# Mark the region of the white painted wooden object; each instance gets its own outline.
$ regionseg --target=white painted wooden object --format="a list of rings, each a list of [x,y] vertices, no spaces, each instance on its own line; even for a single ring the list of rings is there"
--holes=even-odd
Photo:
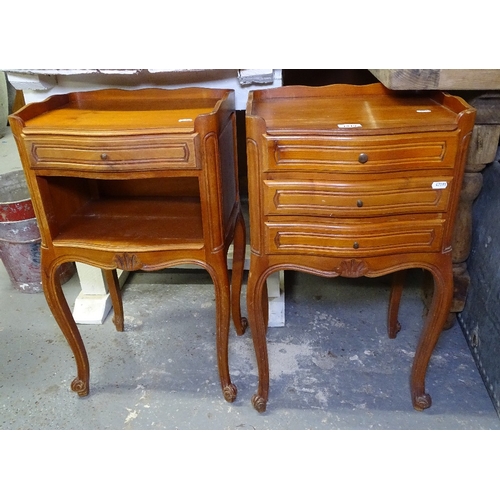
[[[78,275],[82,289],[75,301],[73,312],[73,317],[78,324],[102,324],[112,308],[111,300],[107,285],[104,279],[101,269],[88,265],[76,262],[76,266]],[[129,274],[127,271],[118,270],[118,274],[120,287],[123,286]]]
[[[284,271],[280,271],[272,274],[267,280],[269,311],[269,316],[268,327],[282,327],[285,323],[285,305],[284,282]]]

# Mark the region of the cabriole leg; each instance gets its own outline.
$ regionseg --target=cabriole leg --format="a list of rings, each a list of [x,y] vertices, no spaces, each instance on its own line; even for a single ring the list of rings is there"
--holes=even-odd
[[[434,289],[433,296],[429,312],[425,320],[424,327],[417,347],[410,380],[412,400],[413,405],[416,410],[423,410],[430,407],[432,403],[430,395],[425,392],[425,379],[426,373],[431,356],[447,319],[450,306],[453,294],[453,280],[451,258],[440,268],[435,268],[431,271],[434,279]]]
[[[237,393],[237,389],[235,385],[231,383],[229,370],[228,355],[229,325],[230,327],[230,289],[229,278],[227,268],[227,263],[225,255],[217,265],[216,269],[210,268],[209,271],[212,276],[215,288],[216,306],[216,348],[220,381],[223,394],[226,401],[232,402],[236,399]]]
[[[46,299],[50,309],[54,317],[66,339],[74,355],[77,368],[77,377],[71,382],[71,389],[76,392],[79,396],[87,396],[89,392],[89,380],[90,370],[88,358],[84,344],[63,292],[62,287],[57,270],[60,264],[56,265],[52,262],[47,265],[44,264],[43,250],[42,252],[42,283]]]
[[[269,390],[269,370],[267,346],[266,341],[267,321],[268,313],[266,309],[268,307],[267,300],[262,300],[268,296],[264,292],[264,288],[267,293],[266,282],[263,278],[263,274],[256,269],[258,266],[251,266],[248,280],[247,291],[247,303],[249,324],[251,329],[253,342],[256,356],[259,380],[257,393],[252,398],[252,404],[259,413],[265,412],[267,403]],[[252,254],[252,259],[256,258]]]
[[[241,292],[243,279],[246,241],[246,234],[245,223],[241,211],[240,211],[236,221],[233,245],[233,259],[231,285],[231,302],[233,322],[238,335],[243,335],[248,325],[248,319],[241,316]]]

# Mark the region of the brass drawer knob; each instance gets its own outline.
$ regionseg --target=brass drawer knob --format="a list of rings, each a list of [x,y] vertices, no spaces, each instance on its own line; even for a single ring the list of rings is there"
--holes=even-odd
[[[363,201],[359,199],[358,201],[357,199],[357,207],[363,207]]]
[[[108,159],[108,155],[106,153],[102,153],[101,155],[101,159],[104,160]]]
[[[358,249],[359,248],[359,244],[358,242],[354,242],[353,247],[354,249]]]
[[[359,156],[358,161],[363,164],[367,162],[368,160],[368,155],[365,153],[361,153]]]

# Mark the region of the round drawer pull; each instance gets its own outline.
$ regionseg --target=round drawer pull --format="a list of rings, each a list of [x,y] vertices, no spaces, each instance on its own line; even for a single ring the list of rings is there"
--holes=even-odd
[[[108,159],[108,155],[106,153],[102,153],[100,156],[102,160],[104,160]]]
[[[363,201],[361,200],[357,200],[357,207],[363,207]]]
[[[368,155],[365,153],[361,153],[358,158],[358,161],[363,164],[367,162],[368,160]]]
[[[358,249],[359,248],[359,244],[358,242],[354,242],[353,247],[354,249]]]

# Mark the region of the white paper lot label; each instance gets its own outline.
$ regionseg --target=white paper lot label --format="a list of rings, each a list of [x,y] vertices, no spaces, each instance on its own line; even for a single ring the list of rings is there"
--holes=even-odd
[[[338,124],[338,128],[362,128],[362,125],[357,123],[348,123],[344,124]]]
[[[432,188],[438,190],[442,189],[446,189],[447,185],[448,185],[447,181],[436,181],[432,183]]]

